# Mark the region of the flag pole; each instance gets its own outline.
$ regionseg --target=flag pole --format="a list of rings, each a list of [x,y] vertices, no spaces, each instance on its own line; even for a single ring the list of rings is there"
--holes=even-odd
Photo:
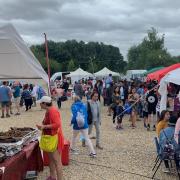
[[[51,95],[50,84],[50,67],[49,60],[48,49],[48,45],[46,33],[44,33],[45,43],[46,59],[47,68],[48,72],[48,89],[49,95]]]

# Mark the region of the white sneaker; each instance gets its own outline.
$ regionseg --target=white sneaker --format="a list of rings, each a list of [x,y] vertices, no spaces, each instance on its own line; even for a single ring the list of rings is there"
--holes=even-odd
[[[164,168],[163,171],[165,173],[170,173],[170,172],[169,168]]]
[[[96,153],[91,153],[88,155],[92,158],[95,158],[96,157]]]

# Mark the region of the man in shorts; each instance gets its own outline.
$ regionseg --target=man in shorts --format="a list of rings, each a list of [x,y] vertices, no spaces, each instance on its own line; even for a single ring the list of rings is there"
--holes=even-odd
[[[4,118],[5,116],[5,109],[6,111],[6,117],[10,117],[9,112],[9,107],[12,95],[10,88],[7,87],[7,83],[8,82],[4,81],[2,86],[0,88],[0,101],[2,109],[2,114],[1,118]]]

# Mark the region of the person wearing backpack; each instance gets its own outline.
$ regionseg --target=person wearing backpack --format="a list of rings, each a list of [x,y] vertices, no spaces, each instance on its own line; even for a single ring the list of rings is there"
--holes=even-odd
[[[71,145],[71,149],[72,153],[74,153],[76,152],[75,147],[76,142],[79,132],[81,132],[81,133],[85,139],[90,151],[89,157],[96,157],[96,153],[94,149],[93,145],[89,137],[88,132],[87,112],[87,108],[86,107],[81,100],[79,96],[75,96],[74,98],[74,102],[71,107],[72,114],[72,118],[70,126],[71,125],[73,125],[73,135]]]
[[[93,126],[95,126],[96,130],[96,147],[101,150],[103,149],[100,145],[100,131],[101,119],[100,108],[100,104],[98,100],[98,94],[97,92],[93,92],[91,95],[91,100],[89,102],[92,115],[92,123],[89,123],[89,136],[92,132]]]

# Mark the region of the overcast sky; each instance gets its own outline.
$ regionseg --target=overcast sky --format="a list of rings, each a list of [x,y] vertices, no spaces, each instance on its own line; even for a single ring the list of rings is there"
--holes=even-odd
[[[165,45],[170,53],[173,55],[180,55],[180,0],[0,0],[0,27],[6,23],[12,23],[28,44],[41,43],[44,41],[42,33],[47,32],[48,39],[59,41],[72,40],[70,39],[82,40],[86,42],[91,41],[96,41],[103,42],[106,44],[111,44],[119,47],[122,54],[126,57],[127,52],[130,47],[141,42],[143,38],[147,33],[147,30],[154,26],[157,29],[160,35],[165,34]]]

